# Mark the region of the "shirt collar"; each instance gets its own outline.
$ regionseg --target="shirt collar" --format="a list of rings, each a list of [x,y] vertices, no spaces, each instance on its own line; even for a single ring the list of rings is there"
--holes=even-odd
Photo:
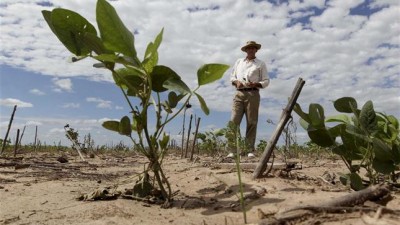
[[[246,57],[245,59],[244,57],[244,61],[248,61],[251,62],[249,61],[255,62],[257,58],[251,59],[251,60]]]

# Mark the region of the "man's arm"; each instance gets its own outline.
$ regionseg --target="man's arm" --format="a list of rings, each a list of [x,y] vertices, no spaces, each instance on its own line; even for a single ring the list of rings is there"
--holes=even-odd
[[[267,69],[265,62],[262,62],[261,66],[260,75],[260,80],[258,84],[262,87],[259,88],[265,88],[269,85],[270,81],[268,74]]]
[[[240,61],[240,59],[236,61],[234,65],[233,70],[230,76],[230,81],[234,87],[235,86],[237,88],[242,88],[244,86],[242,82],[240,82],[237,78],[237,68]]]

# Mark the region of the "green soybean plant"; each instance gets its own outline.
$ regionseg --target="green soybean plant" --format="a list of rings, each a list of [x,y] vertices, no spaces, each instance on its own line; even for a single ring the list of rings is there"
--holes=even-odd
[[[205,114],[209,115],[209,109],[203,97],[196,92],[201,86],[211,83],[221,78],[229,66],[222,64],[206,64],[200,67],[197,72],[198,87],[193,90],[189,88],[177,73],[169,67],[164,65],[158,65],[158,49],[163,39],[163,28],[152,42],[148,44],[142,61],[138,58],[134,43],[134,36],[123,23],[114,8],[105,0],[98,0],[96,7],[96,21],[98,26],[99,34],[94,26],[86,19],[77,13],[68,9],[58,8],[48,11],[41,11],[51,30],[68,50],[75,55],[74,62],[87,58],[92,58],[97,62],[92,66],[109,70],[115,82],[130,108],[130,114],[121,118],[120,121],[107,121],[102,124],[107,129],[129,137],[136,147],[149,161],[147,170],[153,172],[154,177],[161,192],[161,196],[165,203],[169,203],[172,197],[171,187],[162,168],[162,163],[170,138],[164,131],[165,126],[170,122],[182,111],[193,95],[199,100],[201,108]],[[138,142],[132,138],[133,131],[138,134]],[[155,122],[155,127],[149,128],[149,121]]]
[[[299,104],[295,105],[294,111],[301,117],[300,122],[301,126],[306,130],[312,142],[322,147],[331,147],[333,152],[341,157],[350,172],[341,176],[341,180],[344,184],[349,183],[353,189],[358,190],[363,189],[365,186],[360,174],[360,169],[365,169],[369,184],[374,184],[386,181],[398,182],[395,176],[395,171],[400,170],[400,132],[398,119],[394,116],[375,111],[373,105],[373,101],[367,101],[359,110],[357,102],[353,97],[344,97],[336,100],[333,103],[335,109],[342,114],[325,117],[323,107],[318,104],[309,104],[309,113],[305,113],[301,108]],[[331,123],[335,125],[328,127],[326,123]],[[338,142],[335,138],[339,138]]]

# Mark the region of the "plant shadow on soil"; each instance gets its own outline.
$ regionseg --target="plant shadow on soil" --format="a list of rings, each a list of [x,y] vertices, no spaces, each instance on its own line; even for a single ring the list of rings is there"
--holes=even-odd
[[[228,186],[225,184],[221,184],[214,187],[209,187],[198,190],[197,192],[203,196],[217,194],[212,197],[205,197],[185,196],[178,198],[174,200],[174,207],[176,207],[188,210],[202,208],[206,209],[200,213],[203,215],[210,215],[228,212],[238,212],[242,211],[242,210],[239,198],[240,193],[239,190],[239,185]],[[269,203],[277,203],[285,201],[285,199],[275,198],[266,198],[261,195],[257,195],[257,190],[253,188],[249,185],[243,183],[244,190],[243,191],[245,198],[244,202],[246,211],[250,210],[254,207]]]

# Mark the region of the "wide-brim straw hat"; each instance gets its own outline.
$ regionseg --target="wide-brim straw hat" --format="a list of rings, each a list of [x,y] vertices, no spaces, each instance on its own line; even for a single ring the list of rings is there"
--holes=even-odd
[[[251,47],[256,47],[257,51],[258,50],[261,48],[261,44],[259,44],[254,41],[248,41],[241,49],[242,51],[246,51],[246,48]]]

